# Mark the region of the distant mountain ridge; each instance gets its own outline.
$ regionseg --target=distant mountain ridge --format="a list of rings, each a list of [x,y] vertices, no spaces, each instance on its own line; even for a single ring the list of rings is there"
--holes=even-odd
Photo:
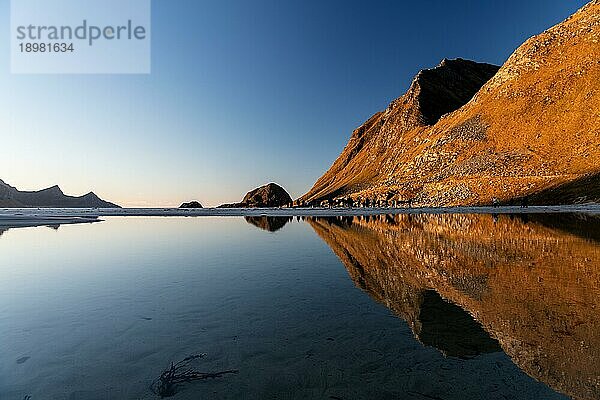
[[[0,179],[0,207],[5,208],[26,208],[30,207],[51,208],[119,208],[121,207],[113,203],[102,200],[97,195],[92,192],[82,196],[70,196],[63,193],[59,186],[56,185],[49,188],[37,191],[20,191],[14,187],[10,186]]]
[[[317,203],[324,200],[347,198],[358,200],[405,202],[417,206],[480,205],[528,200],[541,204],[600,202],[600,0],[594,0],[561,23],[528,40],[516,50],[501,68],[459,59],[442,61],[436,68],[421,71],[415,78],[407,93],[391,103],[387,109],[374,115],[353,133],[346,147],[331,167],[299,201]]]

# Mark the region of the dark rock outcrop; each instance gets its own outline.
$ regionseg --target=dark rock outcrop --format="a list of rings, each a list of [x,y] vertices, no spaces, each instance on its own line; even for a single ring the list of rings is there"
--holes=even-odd
[[[215,208],[245,208],[245,205],[241,203],[227,203],[218,206]]]
[[[274,183],[270,183],[247,193],[242,202],[250,207],[277,207],[286,205],[292,202],[290,195],[280,186]]]
[[[196,201],[192,201],[190,202],[184,203],[178,208],[189,209],[196,209],[203,208],[202,204],[200,202]]]
[[[50,208],[121,208],[117,205],[100,199],[97,195],[92,192],[82,196],[73,196],[65,195],[59,187],[55,186],[38,191],[20,191],[0,180],[0,207],[9,208],[27,208],[31,207]]]
[[[484,63],[479,63],[459,58],[454,60],[444,59],[436,68],[423,70],[419,72],[409,91],[409,95],[413,100],[413,106],[420,112],[420,122],[426,125],[433,125],[439,120],[441,116],[456,110],[466,104],[488,80],[496,74],[499,68],[498,66]]]
[[[293,201],[289,194],[280,186],[274,183],[269,183],[269,184],[262,186],[247,193],[240,203],[224,204],[217,208],[258,208],[279,207],[291,204]]]

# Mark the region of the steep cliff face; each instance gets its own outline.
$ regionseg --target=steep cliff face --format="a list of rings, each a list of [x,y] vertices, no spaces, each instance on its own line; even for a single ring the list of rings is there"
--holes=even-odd
[[[587,400],[600,398],[600,334],[597,327],[600,322],[600,276],[597,266],[600,262],[600,247],[597,237],[600,218],[587,216],[528,216],[529,220],[510,216],[472,215],[455,215],[402,215],[364,218],[330,219],[308,219],[314,230],[332,249],[344,264],[355,284],[408,322],[418,339],[424,344],[434,346],[449,355],[466,356],[497,350],[495,340],[520,368],[531,376],[576,399]],[[437,296],[462,309],[474,318],[490,337],[483,336],[476,325],[460,322],[464,317],[458,312],[450,313]],[[437,321],[435,329],[429,328]]]
[[[82,196],[71,196],[65,195],[59,187],[55,186],[38,191],[20,191],[0,180],[0,207],[9,208],[25,208],[32,207],[55,208],[118,208],[119,206],[101,199],[97,195],[92,192]]]
[[[597,186],[600,181],[593,176],[600,173],[600,26],[600,1],[594,0],[564,22],[524,42],[498,71],[494,66],[461,60],[445,60],[436,68],[420,72],[405,95],[391,103],[385,111],[376,114],[353,133],[347,146],[332,166],[301,199],[305,201],[317,201],[328,198],[345,197],[409,201],[422,205],[458,205],[489,204],[495,199],[503,201],[529,196],[545,191],[549,193],[576,180],[589,179]],[[570,202],[600,200],[598,193],[590,197],[587,191],[576,190],[567,197]],[[545,202],[553,203],[551,195]]]
[[[436,123],[442,115],[455,110],[468,102],[484,83],[490,79],[498,70],[496,66],[459,59],[455,60],[444,60],[435,69],[420,71],[413,81],[407,93],[390,104],[386,110],[376,114],[354,131],[347,146],[328,172],[319,179],[311,191],[302,198],[308,201],[329,197],[334,197],[363,191],[378,185],[383,185],[393,177],[402,159],[416,152],[420,134],[429,126]]]

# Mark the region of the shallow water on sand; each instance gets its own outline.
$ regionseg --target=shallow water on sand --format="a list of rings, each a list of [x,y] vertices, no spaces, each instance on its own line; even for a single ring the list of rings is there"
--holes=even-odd
[[[205,372],[235,369],[240,373],[178,385],[174,399],[523,399],[597,398],[600,394],[600,289],[600,256],[597,218],[576,216],[402,215],[363,218],[357,217],[296,220],[268,218],[158,218],[112,217],[94,224],[11,229],[0,233],[0,399],[156,399],[149,385],[172,363],[194,354],[206,353],[195,366]]]

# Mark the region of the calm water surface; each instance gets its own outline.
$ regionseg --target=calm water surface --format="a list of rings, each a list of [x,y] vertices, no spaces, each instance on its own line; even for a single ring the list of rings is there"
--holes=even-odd
[[[157,399],[149,386],[170,363],[194,354],[207,354],[195,365],[199,371],[240,370],[237,374],[179,385],[174,399],[592,399],[600,397],[600,225],[595,217],[575,216],[404,215],[393,217],[294,220],[266,218],[111,218],[96,224],[4,230],[0,237],[0,399]]]

